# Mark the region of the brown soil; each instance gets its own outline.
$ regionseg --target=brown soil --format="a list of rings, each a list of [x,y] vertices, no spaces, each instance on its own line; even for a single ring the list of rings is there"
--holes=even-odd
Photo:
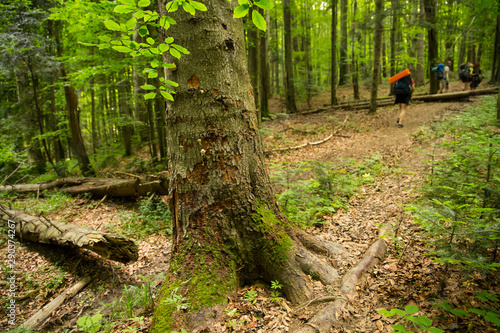
[[[283,163],[289,166],[304,160],[336,161],[340,158],[362,159],[366,155],[379,154],[385,165],[398,171],[380,177],[375,185],[364,188],[350,200],[350,208],[324,217],[324,223],[307,231],[339,244],[342,250],[338,257],[323,258],[343,274],[356,264],[366,250],[378,237],[378,230],[385,225],[392,225],[395,243],[387,239],[388,253],[383,263],[370,271],[358,289],[358,296],[347,303],[331,332],[392,332],[390,325],[396,322],[395,317],[384,318],[376,311],[381,309],[402,308],[409,303],[418,305],[422,314],[435,319],[435,326],[460,332],[492,332],[489,322],[476,318],[457,319],[433,306],[434,299],[447,300],[455,307],[467,309],[475,304],[474,293],[484,290],[499,292],[498,281],[482,275],[466,275],[459,270],[451,269],[445,274],[443,268],[424,255],[425,251],[422,232],[403,211],[402,205],[412,201],[417,195],[414,190],[422,181],[427,165],[424,155],[419,152],[430,148],[429,144],[423,144],[412,135],[422,126],[429,125],[474,103],[446,103],[411,104],[408,109],[404,128],[396,127],[397,106],[380,108],[375,116],[367,116],[367,110],[326,112],[308,115],[279,116],[274,120],[263,123],[264,144],[266,150],[322,140],[334,130],[338,130],[335,136],[323,144],[289,152],[270,154],[268,164]],[[76,319],[82,315],[99,313],[102,309],[101,303],[109,303],[120,298],[124,285],[139,285],[144,282],[139,275],[152,278],[167,270],[170,240],[168,235],[154,235],[138,241],[140,256],[136,264],[122,265],[102,259],[91,253],[36,244],[19,244],[16,251],[18,323],[23,322],[82,276],[90,275],[93,279],[89,286],[53,313],[40,332],[65,332],[76,328]],[[274,301],[270,296],[270,287],[257,282],[254,286],[245,286],[231,297],[225,317],[213,327],[215,332],[293,332],[311,317],[323,304],[296,307],[283,301]],[[79,198],[48,216],[106,231],[120,229],[124,222],[120,214],[137,208],[137,203],[121,200],[106,200],[96,209],[97,201]],[[146,312],[143,325],[127,323],[114,330],[120,333],[127,326],[136,327],[138,332],[147,332],[151,314]],[[338,294],[334,286],[327,288],[313,281],[318,296]],[[330,97],[326,94],[315,99],[313,108],[327,104]],[[7,299],[7,284],[4,278],[0,292],[2,303]],[[272,100],[273,114],[282,112],[280,101]],[[0,319],[0,329],[8,330],[7,318],[3,315]],[[259,295],[251,301],[244,299],[250,289]],[[339,90],[339,96],[349,96],[349,86]],[[20,197],[17,202],[31,202],[35,200]],[[6,256],[6,245],[2,244],[0,253]],[[461,90],[457,83],[451,90]]]

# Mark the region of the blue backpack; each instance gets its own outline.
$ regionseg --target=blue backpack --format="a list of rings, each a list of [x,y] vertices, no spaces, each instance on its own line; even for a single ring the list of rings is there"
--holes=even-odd
[[[411,80],[410,75],[407,75],[395,82],[393,86],[393,94],[397,96],[400,95],[409,95],[411,94],[410,81]]]
[[[444,65],[442,64],[438,64],[438,66],[434,68],[437,72],[436,74],[436,78],[439,80],[444,79]]]

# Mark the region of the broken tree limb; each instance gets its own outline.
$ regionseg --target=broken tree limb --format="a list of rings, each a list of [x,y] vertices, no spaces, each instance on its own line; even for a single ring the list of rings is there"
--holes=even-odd
[[[31,317],[21,325],[21,328],[28,329],[35,329],[41,324],[49,317],[51,316],[53,312],[68,299],[73,297],[91,281],[91,277],[84,277],[73,286],[67,289],[53,300],[42,308],[36,314]]]
[[[290,147],[277,148],[265,151],[265,154],[271,154],[269,153],[288,151],[301,149],[306,147],[311,146],[319,145],[326,142],[332,138],[341,128],[343,128],[348,118],[348,116],[347,116],[342,124],[335,129],[331,134],[324,139],[319,141],[313,142],[307,142],[298,146]]]
[[[149,193],[155,193],[159,195],[164,195],[168,194],[168,180],[166,175],[162,174],[161,175],[135,178],[129,179],[109,178],[73,177],[63,178],[50,182],[35,184],[25,184],[0,186],[0,192],[33,193],[37,193],[43,190],[55,190],[73,195],[88,193],[100,197],[106,196],[111,197],[145,196]]]
[[[363,257],[360,262],[347,273],[342,280],[340,288],[340,294],[334,302],[328,304],[324,307],[299,330],[295,333],[325,333],[330,332],[332,326],[337,319],[337,314],[345,305],[348,299],[353,298],[355,294],[355,288],[359,283],[363,273],[370,268],[376,265],[384,257],[386,250],[386,245],[384,240],[380,239],[373,243]]]
[[[131,240],[121,235],[96,231],[91,229],[57,221],[51,221],[42,216],[33,216],[21,211],[14,210],[0,204],[0,220],[7,222],[12,220],[16,224],[15,229],[18,236],[22,241],[27,240],[33,242],[48,244],[53,244],[63,246],[71,246],[90,250],[105,258],[125,263],[137,261],[138,257],[138,249],[135,243]]]

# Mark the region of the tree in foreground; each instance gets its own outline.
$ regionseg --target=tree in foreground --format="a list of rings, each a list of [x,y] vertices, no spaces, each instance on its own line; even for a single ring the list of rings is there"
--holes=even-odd
[[[175,42],[189,50],[191,54],[175,61],[177,70],[171,73],[169,79],[179,83],[175,97],[168,107],[166,119],[168,131],[168,164],[170,169],[169,200],[173,224],[173,248],[169,270],[155,312],[150,332],[167,332],[173,328],[185,327],[197,332],[223,309],[220,305],[243,283],[259,279],[281,282],[286,298],[296,303],[308,300],[312,295],[309,274],[313,274],[326,284],[331,284],[337,276],[335,271],[306,249],[303,242],[324,249],[323,243],[297,230],[281,213],[274,196],[266,169],[251,85],[245,63],[245,44],[241,20],[233,20],[234,3],[223,0],[206,1],[207,11],[199,12],[193,17],[180,10],[170,14],[178,24],[170,26],[169,34],[175,37]],[[176,305],[169,302],[176,295],[184,298],[189,305],[186,313],[177,310]]]

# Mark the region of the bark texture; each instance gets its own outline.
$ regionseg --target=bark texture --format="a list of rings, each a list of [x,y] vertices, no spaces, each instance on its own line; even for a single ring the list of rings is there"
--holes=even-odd
[[[172,15],[178,24],[169,29],[178,44],[185,46],[192,53],[176,61],[177,69],[169,78],[181,84],[176,91],[175,100],[167,112],[167,135],[170,177],[168,193],[173,227],[173,249],[170,268],[154,316],[150,332],[167,332],[174,327],[186,327],[191,333],[211,328],[207,318],[220,314],[216,305],[226,302],[228,294],[233,293],[241,283],[257,279],[281,281],[285,295],[292,301],[298,303],[309,299],[312,295],[311,279],[303,272],[313,273],[326,281],[333,269],[315,258],[311,252],[302,246],[291,225],[281,214],[273,195],[264,162],[264,157],[250,80],[245,65],[245,45],[242,22],[232,18],[235,3],[224,0],[212,0],[207,3],[208,12],[197,12],[195,20],[179,10]],[[161,301],[170,297],[174,292],[185,296],[190,304],[189,313],[179,313],[174,306]]]
[[[41,216],[33,216],[20,211],[14,210],[0,204],[0,219],[5,222],[14,221],[16,233],[22,241],[26,240],[39,243],[60,245],[61,246],[71,246],[90,250],[105,258],[126,263],[138,260],[138,249],[134,242],[120,235],[96,231],[91,229],[57,221],[51,221]]]
[[[375,3],[375,13],[374,48],[374,56],[371,89],[370,109],[369,113],[375,113],[377,108],[377,100],[378,86],[380,74],[381,50],[383,25],[382,27],[384,4],[384,0],[377,0]]]

